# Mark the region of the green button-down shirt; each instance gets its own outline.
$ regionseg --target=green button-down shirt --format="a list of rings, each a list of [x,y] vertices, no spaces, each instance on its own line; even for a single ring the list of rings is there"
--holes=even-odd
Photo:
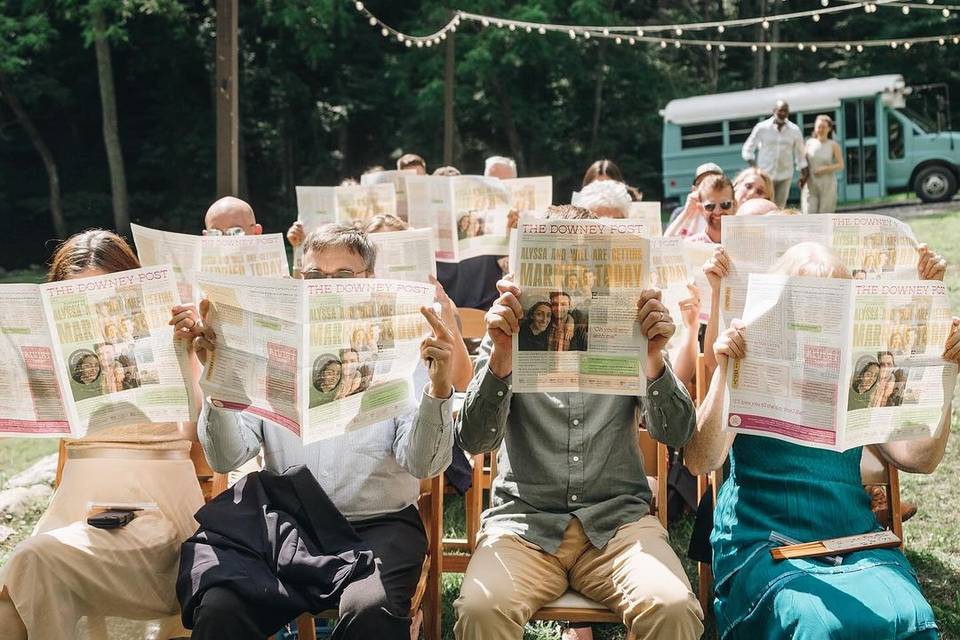
[[[684,386],[678,382],[668,364],[660,378],[648,383],[646,397],[569,393],[512,393],[510,379],[500,379],[489,371],[488,364],[492,343],[485,338],[457,425],[457,442],[467,451],[476,453],[498,449],[498,474],[493,483],[492,507],[483,514],[483,528],[506,529],[555,554],[571,517],[577,517],[594,547],[602,548],[622,525],[633,522],[649,513],[651,494],[638,441],[638,424],[642,423],[653,438],[674,447],[682,447],[692,436],[695,426],[694,406]]]

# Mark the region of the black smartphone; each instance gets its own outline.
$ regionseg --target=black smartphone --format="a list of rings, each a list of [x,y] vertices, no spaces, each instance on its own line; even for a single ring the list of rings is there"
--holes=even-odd
[[[135,514],[133,510],[107,510],[88,517],[87,524],[96,528],[105,529],[112,529],[121,528],[125,526],[134,519]]]

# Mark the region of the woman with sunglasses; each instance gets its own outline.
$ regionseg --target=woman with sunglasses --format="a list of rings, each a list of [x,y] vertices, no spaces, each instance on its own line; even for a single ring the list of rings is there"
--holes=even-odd
[[[709,175],[700,183],[697,193],[701,206],[701,210],[706,226],[705,231],[689,236],[688,240],[694,242],[717,244],[721,241],[721,224],[723,216],[735,215],[737,211],[737,203],[734,196],[734,188],[729,179],[723,175]]]

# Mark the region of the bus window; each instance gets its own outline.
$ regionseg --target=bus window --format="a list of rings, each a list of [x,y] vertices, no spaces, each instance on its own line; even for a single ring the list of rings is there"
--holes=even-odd
[[[871,102],[866,100],[862,100],[863,110],[863,137],[867,138],[876,137],[876,112],[875,105]]]
[[[747,139],[758,121],[755,117],[751,119],[737,120],[731,120],[728,125],[729,129],[729,144],[742,144]]]
[[[888,150],[889,160],[900,159],[905,158],[905,151],[904,128],[900,120],[895,116],[888,113],[887,121],[888,125]]]
[[[710,146],[721,146],[724,144],[723,139],[723,129],[722,122],[685,126],[681,127],[681,149],[685,149]]]
[[[802,128],[802,132],[805,139],[813,137],[813,132],[815,121],[817,116],[814,114],[803,114],[802,122],[803,122]]]

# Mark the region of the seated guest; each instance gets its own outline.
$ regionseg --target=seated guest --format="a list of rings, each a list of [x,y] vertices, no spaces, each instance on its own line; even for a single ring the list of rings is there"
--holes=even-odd
[[[519,301],[521,292],[509,277],[497,283],[501,295],[486,316],[487,332],[457,427],[457,440],[470,452],[499,451],[498,477],[493,482],[492,508],[484,512],[477,547],[470,560],[455,609],[457,639],[522,639],[525,624],[532,614],[571,588],[617,612],[635,637],[698,639],[703,630],[700,606],[658,520],[648,513],[651,495],[638,445],[637,414],[654,438],[680,448],[693,430],[693,406],[687,392],[676,380],[662,352],[675,327],[656,290],[645,290],[637,306],[637,320],[649,341],[644,373],[649,381],[646,397],[567,393],[511,393],[512,336],[521,330],[524,313]]]
[[[485,159],[485,165],[484,176],[502,179],[512,179],[517,178],[517,169],[515,161],[511,158],[500,156],[492,156]]]
[[[596,161],[590,165],[584,175],[582,182],[581,188],[585,188],[588,185],[596,181],[609,180],[627,184],[620,169],[613,161],[606,159]],[[633,201],[641,201],[643,196],[642,192],[631,186],[627,185],[627,189]]]
[[[876,549],[848,553],[837,566],[814,559],[773,560],[769,552],[771,531],[804,542],[873,532],[879,529],[861,481],[862,446],[841,452],[802,446],[777,439],[721,430],[728,366],[749,353],[749,337],[742,324],[735,320],[713,345],[718,365],[708,394],[697,415],[697,431],[686,447],[683,460],[693,474],[704,474],[721,466],[729,454],[731,470],[718,495],[711,540],[713,551],[714,604],[720,640],[736,638],[938,638],[933,611],[922,595],[914,571],[900,549]],[[944,403],[939,431],[934,437],[873,445],[883,458],[903,471],[931,474],[942,459],[950,433],[951,411],[949,393]],[[772,269],[774,273],[795,276],[851,278],[846,266],[824,246],[803,242],[789,249]],[[960,319],[954,318],[943,356],[951,362],[960,362]],[[856,393],[861,394],[877,376],[880,365],[874,360],[859,365]],[[946,388],[955,385],[955,373],[945,384]]]
[[[759,167],[753,166],[742,169],[733,180],[735,198],[739,205],[753,199],[761,199],[772,200],[774,196],[774,189],[773,182],[768,173]]]
[[[67,458],[59,487],[31,536],[17,546],[0,571],[0,636],[6,639],[70,639],[80,637],[146,637],[150,626],[160,638],[183,636],[174,588],[181,544],[197,527],[193,515],[204,503],[190,454],[195,424],[141,424],[106,428],[93,417],[86,437],[66,441]],[[127,271],[141,266],[127,243],[113,232],[93,229],[73,236],[56,248],[46,280],[57,282]],[[120,392],[130,384],[114,349],[121,345],[105,345],[97,354],[88,353],[86,374],[76,383],[95,387],[95,395]],[[106,531],[86,524],[91,503],[110,505],[154,503],[158,509],[144,511],[122,528]],[[175,321],[175,336],[188,337],[194,321],[185,315]],[[122,628],[97,631],[94,619],[123,618]]]
[[[410,153],[402,155],[397,161],[397,170],[407,170],[415,172],[418,175],[427,175],[427,169],[425,160],[419,155]]]
[[[453,177],[461,175],[461,173],[456,167],[450,166],[443,166],[434,170],[432,175],[437,176]]]
[[[702,164],[697,167],[690,191],[683,206],[675,208],[671,215],[668,227],[664,233],[665,236],[687,236],[692,235],[702,230],[704,225],[699,199],[698,189],[700,184],[706,177],[714,175],[723,176],[723,170],[716,164],[711,162]]]
[[[421,343],[421,354],[429,379],[421,393],[419,410],[319,442],[304,446],[300,438],[280,425],[268,423],[251,413],[220,410],[205,400],[198,425],[200,441],[212,467],[222,473],[236,468],[263,450],[265,469],[279,473],[294,465],[306,464],[337,509],[346,517],[375,558],[376,568],[371,575],[348,585],[341,598],[335,638],[376,638],[409,639],[409,609],[426,551],[426,538],[416,506],[420,479],[435,476],[447,466],[453,446],[450,371],[454,338],[433,309],[422,309],[435,334]],[[272,636],[286,620],[277,620],[255,602],[243,602],[227,584],[207,589],[194,613],[193,639]],[[348,225],[328,225],[307,236],[304,245],[303,277],[329,277],[348,270],[358,277],[374,277],[376,249],[364,232]],[[196,332],[197,353],[204,361],[217,342],[208,326]]]
[[[735,200],[732,185],[727,177],[720,175],[710,175],[701,182],[698,188],[698,198],[703,218],[705,222],[705,230],[688,237],[691,242],[710,243],[719,243],[721,239],[721,225],[723,217],[737,214],[737,204]]]
[[[579,192],[573,195],[572,204],[592,211],[598,218],[615,218],[619,219],[627,217],[632,200],[625,184],[621,182],[609,180],[591,182]]]
[[[249,204],[238,198],[229,196],[218,199],[210,206],[205,215],[205,228],[202,235],[259,235],[263,232],[261,225],[257,224],[253,209]]]

